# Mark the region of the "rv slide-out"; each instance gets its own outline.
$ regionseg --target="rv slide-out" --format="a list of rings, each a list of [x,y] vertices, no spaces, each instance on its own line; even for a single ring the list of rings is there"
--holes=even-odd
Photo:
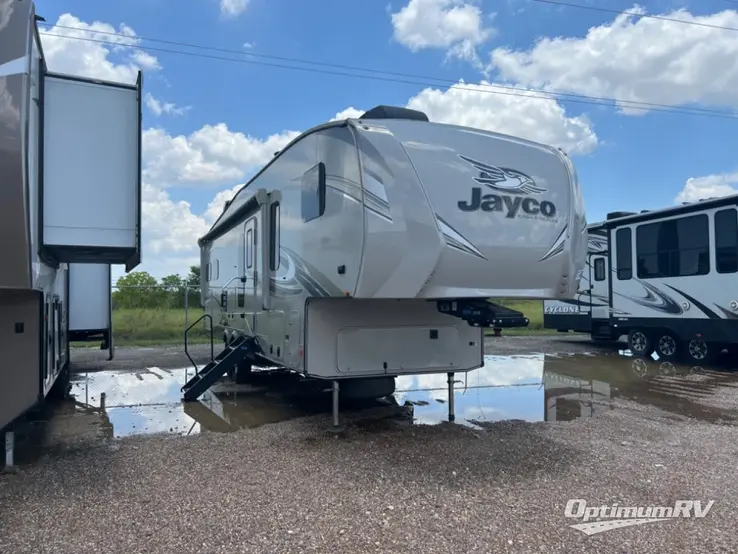
[[[42,249],[57,262],[71,262],[124,264],[131,268],[140,262],[141,184],[140,150],[141,146],[141,82],[129,85],[47,73],[43,85],[43,170],[41,186]]]
[[[100,340],[102,349],[108,349],[112,360],[114,352],[112,329],[112,307],[111,268],[109,264],[69,264],[69,341],[85,341]]]

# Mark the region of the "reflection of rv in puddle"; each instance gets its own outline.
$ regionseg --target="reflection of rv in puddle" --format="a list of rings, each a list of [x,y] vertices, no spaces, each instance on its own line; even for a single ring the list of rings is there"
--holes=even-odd
[[[596,411],[609,409],[605,403],[611,399],[611,389],[610,384],[602,381],[594,380],[588,381],[549,371],[544,371],[544,379],[545,421],[567,421],[581,417],[593,417]]]
[[[651,405],[667,412],[708,420],[732,417],[730,409],[717,412],[705,406],[704,401],[722,387],[735,385],[735,375],[615,355],[537,355],[522,356],[485,356],[485,365],[454,382],[456,422],[469,426],[514,419],[532,422],[549,421],[566,421],[582,417],[597,417],[616,407],[616,399]],[[319,414],[331,413],[331,392],[290,374],[263,373],[250,384],[237,384],[225,379],[210,389],[196,402],[180,403],[180,389],[184,371],[150,368],[139,372],[95,372],[73,383],[73,392],[79,402],[104,415],[115,436],[164,432],[185,435],[206,432],[229,432]],[[346,403],[353,420],[362,423],[435,424],[447,421],[449,393],[445,374],[403,376],[397,379],[394,394],[386,399]],[[616,409],[626,409],[621,401]]]

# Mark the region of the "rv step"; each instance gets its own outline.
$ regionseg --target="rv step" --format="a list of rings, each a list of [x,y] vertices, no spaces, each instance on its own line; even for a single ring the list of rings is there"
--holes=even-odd
[[[234,342],[229,345],[200,371],[195,374],[181,389],[183,393],[183,400],[186,402],[195,401],[224,375],[225,375],[232,366],[253,357],[256,351],[254,340],[249,337],[239,337]]]
[[[528,327],[529,319],[521,312],[481,299],[464,299],[449,301],[438,301],[437,306],[439,311],[463,319],[473,326],[500,328],[507,328]]]

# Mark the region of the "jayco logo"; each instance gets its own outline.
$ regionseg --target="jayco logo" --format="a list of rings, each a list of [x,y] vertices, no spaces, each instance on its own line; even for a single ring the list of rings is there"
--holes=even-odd
[[[479,187],[472,188],[472,195],[470,200],[458,202],[459,210],[466,211],[504,212],[506,218],[516,218],[521,212],[530,216],[537,216],[541,215],[547,218],[553,218],[556,214],[556,207],[551,201],[545,201],[540,202],[534,198],[520,196],[522,195],[543,193],[548,190],[536,184],[531,177],[517,170],[493,166],[459,155],[459,157],[471,165],[481,173],[473,179],[479,183],[485,185],[497,193],[483,194],[483,189]]]

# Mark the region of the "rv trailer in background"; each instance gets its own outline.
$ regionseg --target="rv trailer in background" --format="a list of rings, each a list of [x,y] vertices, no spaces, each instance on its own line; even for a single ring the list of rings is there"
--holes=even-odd
[[[738,194],[659,210],[636,213],[617,212],[608,215],[607,221],[590,227],[590,259],[605,259],[598,268],[592,263],[589,273],[593,282],[583,285],[581,312],[574,312],[575,305],[563,312],[563,303],[551,300],[544,302],[544,326],[562,331],[575,330],[591,333],[593,338],[615,340],[627,334],[629,347],[635,355],[648,356],[655,351],[662,360],[682,358],[691,363],[707,363],[724,348],[734,348],[738,342]],[[604,236],[604,256],[598,257],[593,250],[592,229]],[[608,313],[605,318],[603,308],[593,306],[601,301],[604,288]],[[583,319],[588,301],[591,305],[589,320]],[[591,295],[587,289],[593,286]]]
[[[104,312],[93,314],[82,298],[78,278],[86,279],[80,264],[95,264],[95,270],[109,282],[109,264],[125,264],[127,272],[140,263],[140,223],[141,73],[135,84],[117,84],[48,72],[36,23],[35,7],[31,0],[0,0],[0,13],[4,14],[0,31],[0,243],[0,353],[0,428],[11,436],[12,424],[31,408],[57,392],[66,392],[69,376],[69,338],[75,330],[69,323],[94,315],[101,323],[109,312],[102,289],[104,279],[97,282],[95,305]],[[85,314],[76,312],[78,305],[89,311]]]
[[[522,139],[472,128],[430,122],[424,113],[380,105],[359,118],[327,123],[306,131],[284,148],[236,194],[208,233],[200,239],[202,304],[218,338],[225,342],[225,350],[183,387],[184,400],[194,400],[231,368],[247,373],[253,365],[280,366],[308,377],[333,381],[335,423],[338,417],[339,382],[382,396],[393,392],[395,375],[446,372],[451,383],[454,372],[464,372],[483,366],[483,328],[528,325],[524,315],[486,301],[490,298],[569,299],[575,296],[585,264],[587,234],[583,200],[574,167],[563,151]]]
[[[582,275],[580,288],[573,299],[543,300],[543,320],[544,328],[566,332],[571,331],[591,334],[595,340],[613,340],[610,333],[609,308],[609,286],[610,276],[608,270],[608,251],[607,230],[602,223],[588,225],[588,243],[585,270]]]
[[[108,361],[114,358],[114,346],[112,330],[112,280],[110,264],[84,264],[68,264],[69,278],[69,342],[76,342],[101,341],[101,349],[110,351]]]

